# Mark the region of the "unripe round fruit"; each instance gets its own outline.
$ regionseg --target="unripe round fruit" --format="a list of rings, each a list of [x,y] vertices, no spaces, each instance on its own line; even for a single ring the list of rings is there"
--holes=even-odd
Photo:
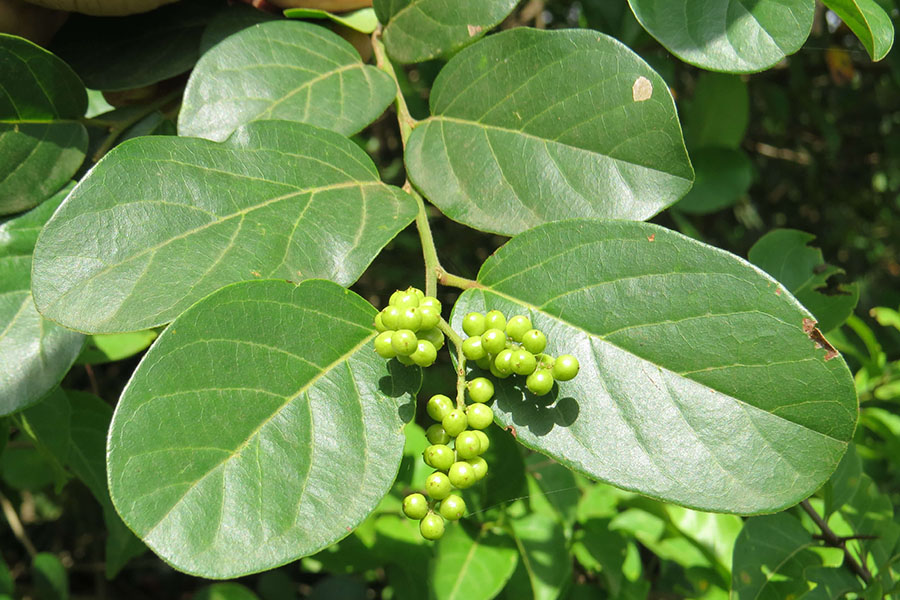
[[[560,381],[567,381],[572,379],[578,374],[580,367],[578,360],[574,356],[567,354],[558,357],[554,363],[552,370],[554,378]]]
[[[447,477],[452,485],[460,489],[468,488],[476,482],[476,474],[471,464],[465,461],[456,461],[450,468]]]
[[[494,363],[491,363],[489,369],[491,374],[495,377],[499,379],[506,379],[512,375],[511,371],[509,372],[502,372],[498,370]]]
[[[508,336],[517,342],[521,342],[525,333],[532,329],[532,323],[528,317],[521,315],[516,315],[507,322],[505,329],[505,331]]]
[[[506,325],[506,319],[502,312],[498,310],[491,310],[485,316],[485,325],[487,329],[494,328],[504,330]]]
[[[402,310],[401,311],[398,321],[399,325],[398,329],[407,329],[414,332],[421,328],[422,322],[422,317],[417,307],[409,307]]]
[[[398,355],[409,356],[417,349],[417,339],[415,334],[412,330],[401,329],[396,331],[395,331],[391,338],[392,347]]]
[[[442,424],[445,430],[451,437],[455,437],[465,430],[467,427],[467,419],[466,415],[462,410],[454,409],[442,419]]]
[[[537,355],[543,352],[546,347],[547,341],[544,333],[537,329],[531,329],[524,334],[521,341],[523,348],[533,354]]]
[[[422,301],[426,297],[424,293],[421,289],[411,286],[406,289],[406,291],[414,294],[420,302],[420,306]]]
[[[455,494],[452,494],[441,502],[439,511],[442,517],[451,521],[456,521],[465,515],[466,507],[464,500],[459,496]]]
[[[446,472],[456,460],[454,451],[448,446],[441,444],[428,446],[423,453],[423,460],[429,466],[440,471]]]
[[[488,464],[483,457],[478,456],[478,457],[473,458],[466,461],[470,466],[475,476],[475,481],[481,480],[487,474],[488,468]]]
[[[433,308],[438,315],[440,315],[442,308],[440,301],[434,297],[430,296],[425,296],[420,299],[419,307],[429,307]]]
[[[396,290],[396,291],[392,293],[389,299],[389,306],[396,306],[400,298],[404,296],[405,292],[400,290]]]
[[[467,407],[467,418],[468,426],[474,429],[479,430],[487,428],[493,421],[494,416],[491,408],[485,404],[481,403],[476,403]]]
[[[468,382],[467,385],[469,395],[472,401],[478,403],[487,403],[493,398],[494,392],[494,385],[490,380],[484,377],[478,377]]]
[[[405,515],[411,519],[420,520],[425,517],[428,512],[428,501],[421,493],[414,493],[405,497],[402,504],[402,509]]]
[[[402,364],[406,366],[411,366],[415,364],[411,359],[409,356],[397,355],[395,358]]]
[[[381,315],[383,325],[389,330],[395,330],[399,328],[399,320],[402,311],[395,306],[389,306],[380,313]]]
[[[537,366],[535,356],[526,350],[520,349],[512,352],[511,363],[511,367],[513,372],[519,375],[529,375],[534,372]]]
[[[393,331],[385,331],[376,336],[374,343],[374,347],[377,353],[382,357],[386,359],[392,358],[397,355],[392,346],[392,339]]]
[[[374,322],[375,327],[377,331],[381,332],[388,331],[388,328],[384,325],[381,311],[376,316]]]
[[[454,404],[448,396],[441,394],[436,394],[429,399],[426,406],[426,413],[434,420],[440,422],[452,411],[454,410]]]
[[[476,361],[486,356],[487,353],[483,346],[481,336],[473,336],[463,340],[462,349],[463,353],[468,360]]]
[[[493,356],[489,354],[481,358],[476,360],[476,365],[480,368],[484,370],[488,370],[492,368],[493,362]]]
[[[513,351],[509,349],[503,349],[496,357],[494,361],[494,366],[499,373],[509,376],[513,372],[512,363]]]
[[[396,292],[391,298],[391,304],[401,309],[417,307],[419,304],[419,297],[415,294],[414,287],[401,292]],[[397,296],[395,301],[395,295]]]
[[[421,306],[416,309],[421,317],[420,328],[423,329],[431,329],[437,327],[440,320],[440,313],[433,307],[425,306]]]
[[[481,447],[480,440],[473,431],[464,431],[456,437],[455,446],[457,456],[461,459],[468,459],[479,455]]]
[[[436,361],[437,352],[434,346],[430,341],[424,340],[417,340],[417,349],[410,357],[411,360],[420,367],[427,367],[432,365]]]
[[[451,482],[448,476],[440,471],[430,474],[426,480],[425,486],[426,492],[429,496],[437,500],[441,500],[447,497],[451,491]],[[452,463],[454,465],[459,463]]]
[[[488,436],[484,432],[479,430],[475,430],[474,432],[479,439],[481,446],[480,450],[479,455],[483,454],[489,449],[490,445],[490,440]]]
[[[419,530],[423,538],[433,541],[441,538],[444,532],[444,521],[441,516],[433,513],[429,513],[420,521]]]
[[[426,431],[426,437],[430,443],[434,445],[439,444],[448,444],[452,438],[446,432],[439,422],[428,427]]]
[[[550,370],[546,369],[536,369],[526,380],[526,387],[533,393],[538,396],[543,396],[550,392],[554,383],[554,379]]]
[[[481,335],[481,339],[482,345],[485,351],[492,354],[496,354],[505,349],[507,340],[506,335],[502,330],[493,328],[495,329],[489,329]]]
[[[430,341],[438,351],[445,345],[445,336],[439,329],[435,328],[430,329],[424,329],[417,332],[416,331],[417,339],[422,340],[424,339]]]
[[[485,318],[483,314],[475,312],[469,312],[463,319],[462,323],[463,331],[469,336],[480,336],[486,329],[485,322]]]

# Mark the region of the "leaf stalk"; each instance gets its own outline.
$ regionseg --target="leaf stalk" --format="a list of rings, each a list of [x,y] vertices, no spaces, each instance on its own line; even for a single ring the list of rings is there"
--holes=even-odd
[[[858,561],[847,546],[847,538],[843,538],[837,535],[829,526],[822,516],[815,510],[807,499],[802,501],[800,504],[804,511],[807,513],[822,532],[821,538],[827,546],[837,548],[843,551],[845,559],[845,565],[868,584],[872,581],[872,575],[865,563],[863,554],[862,561]]]

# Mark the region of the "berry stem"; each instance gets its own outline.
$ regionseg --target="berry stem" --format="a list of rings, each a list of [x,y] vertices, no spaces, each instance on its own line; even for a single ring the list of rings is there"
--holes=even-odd
[[[466,369],[466,358],[463,352],[462,345],[462,338],[452,328],[447,321],[442,318],[437,326],[455,346],[457,353],[457,396],[456,401],[458,409],[465,410]]]
[[[450,287],[455,287],[460,289],[483,288],[484,286],[477,281],[449,273],[439,265],[436,268],[437,281],[442,285]]]

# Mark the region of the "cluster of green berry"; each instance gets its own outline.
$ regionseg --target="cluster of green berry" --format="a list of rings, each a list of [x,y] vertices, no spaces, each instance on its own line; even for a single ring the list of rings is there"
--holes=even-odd
[[[461,490],[469,487],[486,476],[488,464],[481,455],[490,447],[489,437],[482,431],[493,423],[493,411],[487,404],[493,397],[494,387],[491,381],[485,378],[477,378],[467,383],[469,395],[473,402],[464,411],[460,408],[455,408],[450,398],[439,393],[428,400],[427,409],[429,416],[437,422],[426,429],[426,436],[430,444],[423,453],[423,461],[435,470],[426,480],[425,489],[430,501],[421,493],[410,494],[403,500],[403,510],[407,517],[420,521],[419,529],[422,536],[429,540],[438,540],[444,533],[444,519],[454,521],[464,516],[466,509],[465,501],[458,495],[452,492],[454,488]],[[453,449],[448,445],[453,438]]]
[[[526,387],[536,395],[541,396],[550,392],[555,380],[566,381],[573,379],[579,371],[579,362],[574,356],[567,354],[555,358],[543,352],[548,342],[543,332],[533,327],[530,318],[519,314],[507,320],[503,313],[495,309],[485,314],[474,312],[468,313],[463,320],[463,330],[469,337],[463,341],[462,349],[466,358],[473,361],[481,368],[490,371],[494,376],[502,379],[514,374],[527,376]]]
[[[375,317],[375,327],[379,332],[374,341],[375,350],[381,356],[387,359],[396,357],[402,364],[409,365],[415,364],[422,367],[428,367],[435,362],[438,350],[444,345],[444,334],[437,328],[441,318],[441,304],[436,298],[424,295],[423,291],[410,286],[407,290],[398,290],[391,295],[388,306]]]

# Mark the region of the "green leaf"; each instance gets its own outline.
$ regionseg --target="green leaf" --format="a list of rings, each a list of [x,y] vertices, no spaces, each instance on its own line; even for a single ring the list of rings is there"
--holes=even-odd
[[[256,24],[267,22],[277,19],[276,15],[257,9],[250,4],[236,3],[220,9],[212,19],[204,30],[200,42],[200,55],[204,54],[211,48],[226,38]]]
[[[765,70],[801,48],[812,28],[815,4],[813,0],[659,0],[629,0],[629,4],[641,25],[667,49],[683,61],[708,70],[736,73],[747,73]]]
[[[225,583],[218,583],[207,586],[198,591],[193,597],[194,600],[259,600],[258,596],[245,586],[231,582]]]
[[[437,544],[437,555],[431,566],[432,570],[429,581],[435,600],[490,600],[500,592],[515,569],[518,561],[518,554],[513,538],[504,532],[485,527],[478,528],[466,522],[448,525],[444,535]]]
[[[154,329],[134,332],[118,334],[94,335],[89,337],[81,353],[75,361],[79,364],[99,364],[121,360],[128,358],[146,349],[156,338],[158,334]]]
[[[555,600],[566,586],[572,575],[572,563],[563,526],[559,521],[538,513],[533,513],[523,518],[517,519],[511,522],[515,540],[520,553],[520,559],[528,575],[534,600]]]
[[[546,503],[550,509],[550,513],[556,516],[569,532],[575,521],[577,508],[581,495],[574,476],[570,470],[540,454],[532,454],[526,458],[527,469],[530,476],[529,481],[530,502],[533,508],[538,504]]]
[[[311,124],[348,135],[359,131],[380,115],[395,97],[396,89],[389,76],[374,67],[363,64],[359,55],[350,43],[324,28],[299,21],[274,21],[253,26],[229,37],[204,54],[193,71],[187,85],[178,121],[178,134],[222,141],[241,126],[255,120],[280,119]]]
[[[738,257],[654,225],[624,221],[574,220],[537,227],[513,239],[484,262],[477,279],[481,287],[465,291],[454,306],[452,319],[458,330],[464,313],[497,309],[506,314],[526,314],[547,336],[549,354],[571,353],[581,361],[581,374],[546,397],[534,397],[517,378],[498,386],[494,414],[502,425],[516,427],[519,442],[591,477],[659,499],[702,510],[750,514],[778,510],[809,496],[829,477],[845,451],[858,417],[853,381],[843,359],[830,357],[817,343],[816,330],[805,331],[810,314],[772,279]]]
[[[73,363],[83,344],[83,336],[43,319],[34,306],[31,290],[32,251],[39,231],[73,186],[68,186],[32,211],[3,223],[0,227],[0,415],[10,414],[34,403],[56,386]]]
[[[33,447],[18,447],[14,446],[7,448],[0,457],[0,470],[4,483],[13,488],[13,489],[35,491],[48,487],[57,480],[55,467],[47,456],[43,454]]]
[[[329,281],[309,280],[295,286],[285,281],[249,281],[225,287],[194,305],[167,328],[145,356],[122,395],[113,418],[107,447],[110,494],[122,518],[154,552],[178,569],[207,578],[228,578],[268,569],[314,553],[344,537],[372,511],[391,486],[400,463],[404,442],[403,425],[412,415],[412,403],[421,378],[420,370],[385,361],[372,351],[374,309],[359,296]]]
[[[122,17],[101,17],[73,14],[53,41],[53,50],[75,70],[89,88],[108,91],[128,90],[146,86],[177,76],[190,70],[199,58],[200,36],[219,4],[213,0],[179,2],[148,12]]]
[[[827,332],[843,324],[852,313],[859,299],[859,286],[855,283],[838,287],[832,292],[826,292],[829,277],[844,273],[843,269],[825,263],[821,250],[808,245],[817,236],[804,232],[791,229],[775,229],[762,236],[748,251],[748,259],[783,284],[816,318],[820,330]]]
[[[375,0],[374,5],[380,19],[386,24],[384,30],[384,43],[389,55],[395,60],[402,63],[416,63],[451,54],[481,37],[510,14],[519,0],[460,0],[451,3],[441,0]]]
[[[366,34],[371,34],[378,27],[378,18],[372,8],[366,8],[338,15],[321,9],[305,8],[291,8],[284,10],[285,17],[293,19],[328,19],[336,23]]]
[[[696,176],[692,189],[676,205],[677,209],[683,212],[693,214],[708,214],[731,206],[747,193],[752,182],[754,173],[752,162],[741,149],[705,147],[694,151],[691,155]]]
[[[0,85],[6,90],[0,98],[0,165],[0,216],[30,209],[45,200],[69,181],[83,161],[88,142],[87,131],[78,120],[88,107],[86,91],[78,76],[59,58],[27,40],[12,35],[0,34]]]
[[[625,536],[621,533],[610,529],[609,519],[588,519],[578,532],[573,547],[574,556],[584,568],[590,572],[602,574],[612,598],[645,597],[650,584],[641,577],[642,564],[634,538]]]
[[[140,330],[167,323],[200,298],[226,284],[256,277],[293,280],[321,277],[352,284],[387,242],[413,220],[417,208],[411,196],[381,183],[373,163],[360,148],[339,134],[298,123],[271,121],[253,123],[237,131],[225,144],[198,139],[154,137],[136,139],[116,147],[82,180],[43,231],[36,248],[34,270],[35,303],[44,316],[76,329],[98,334]],[[111,186],[110,181],[125,181],[127,185]]]
[[[685,137],[689,145],[694,148],[715,147],[738,148],[746,133],[749,122],[749,94],[747,84],[738,76],[717,73],[701,72],[697,78],[693,96],[684,113],[685,127]],[[692,152],[691,157],[696,158]]]
[[[479,229],[512,235],[544,222],[579,217],[646,219],[675,202],[689,190],[693,177],[672,98],[664,81],[637,55],[611,37],[585,30],[545,31],[517,28],[489,37],[456,55],[438,75],[429,99],[433,116],[417,125],[410,136],[405,159],[410,180],[450,218]]]
[[[873,60],[878,61],[884,58],[892,48],[894,37],[894,28],[890,17],[880,5],[874,0],[822,0],[824,4],[842,19],[859,39]]]
[[[69,594],[68,578],[65,568],[59,559],[53,553],[41,552],[34,556],[32,563],[32,575],[36,596],[42,600],[68,600]]]

